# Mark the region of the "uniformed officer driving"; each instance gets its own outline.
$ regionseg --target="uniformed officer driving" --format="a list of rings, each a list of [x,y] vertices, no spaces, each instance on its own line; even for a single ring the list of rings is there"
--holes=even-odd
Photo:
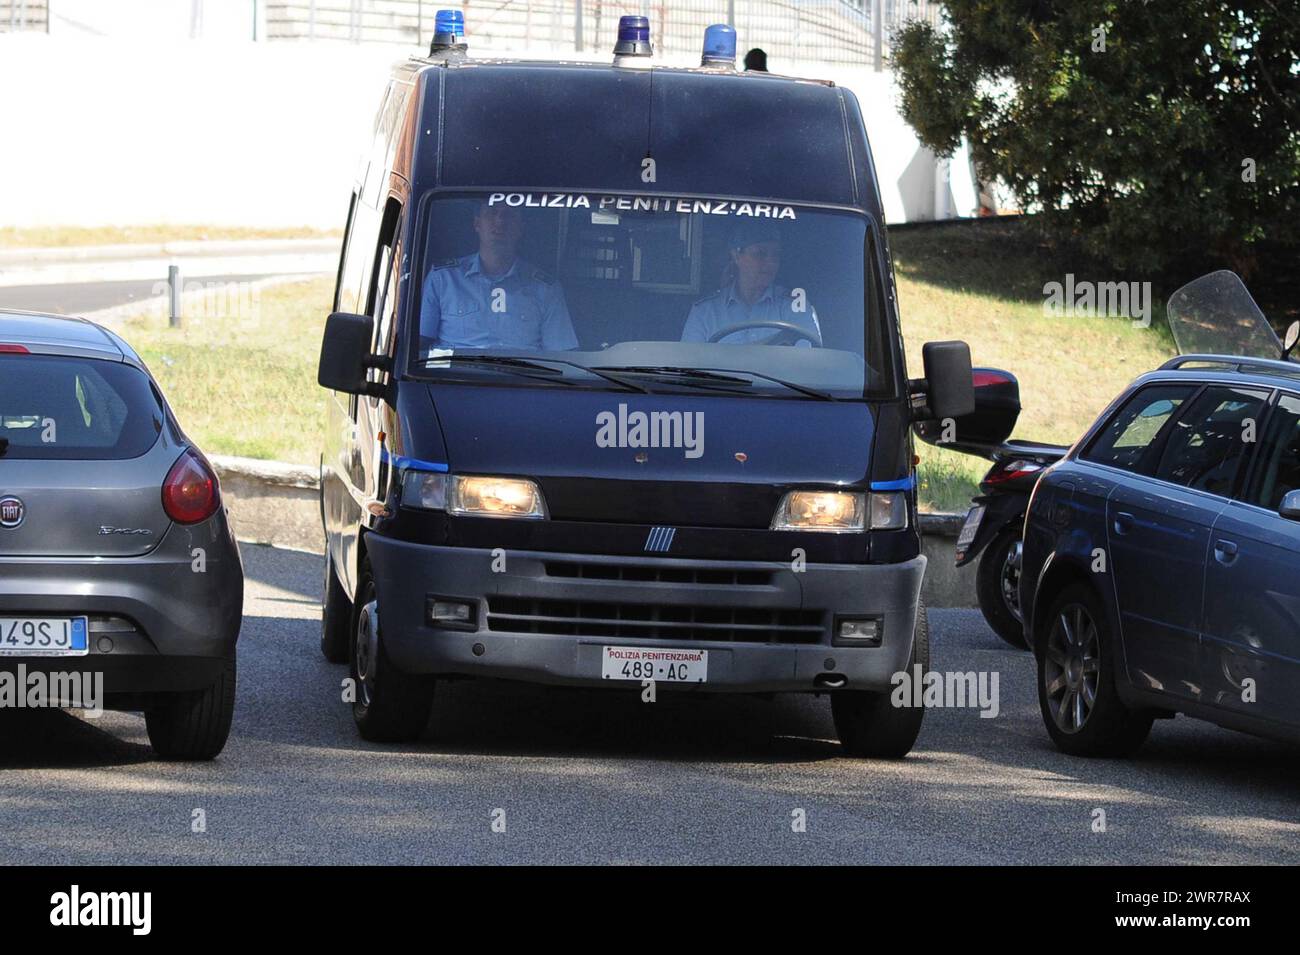
[[[518,257],[517,250],[524,231],[521,210],[503,205],[490,205],[485,201],[477,208],[473,225],[479,241],[479,251],[433,268],[424,281],[420,325],[421,348],[477,348],[508,347],[535,350],[569,350],[578,345],[562,290],[554,279]]]
[[[755,221],[740,224],[733,234],[728,273],[732,278],[715,294],[692,305],[681,337],[682,341],[706,342],[715,340],[730,344],[767,343],[795,344],[802,347],[821,346],[822,340],[815,310],[803,292],[795,293],[774,283],[782,261],[780,236],[774,223]],[[716,338],[725,329],[763,322],[779,322],[797,329],[762,326],[744,328]]]

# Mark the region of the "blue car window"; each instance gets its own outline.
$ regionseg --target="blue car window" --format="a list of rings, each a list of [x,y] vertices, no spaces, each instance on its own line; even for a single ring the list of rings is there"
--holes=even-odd
[[[1273,511],[1278,509],[1285,494],[1300,487],[1300,397],[1282,394],[1269,417],[1267,425],[1259,443],[1259,461],[1242,499]]]
[[[1194,489],[1225,496],[1231,495],[1238,470],[1249,448],[1256,443],[1255,434],[1268,393],[1223,386],[1207,387],[1176,420],[1166,441],[1154,474],[1156,478]]]
[[[1159,385],[1141,389],[1115,412],[1082,456],[1084,460],[1137,472],[1147,451],[1156,444],[1157,439],[1178,408],[1190,395],[1194,389],[1192,385]]]

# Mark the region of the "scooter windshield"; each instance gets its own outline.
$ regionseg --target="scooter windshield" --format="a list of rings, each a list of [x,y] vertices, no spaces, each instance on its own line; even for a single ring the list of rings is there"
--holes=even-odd
[[[1198,278],[1174,292],[1168,300],[1167,314],[1171,330],[1181,354],[1207,354],[1276,359],[1282,354],[1282,344],[1240,278],[1230,270],[1220,270]]]

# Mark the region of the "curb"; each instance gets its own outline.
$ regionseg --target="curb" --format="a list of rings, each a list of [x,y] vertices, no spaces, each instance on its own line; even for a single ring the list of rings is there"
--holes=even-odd
[[[236,534],[241,541],[319,553],[324,552],[319,499],[319,475],[316,467],[232,456],[215,455],[209,458],[220,479],[227,510]],[[966,514],[938,512],[919,514],[918,521],[922,534],[922,551],[928,559],[923,594],[928,606],[935,608],[975,606],[974,565],[961,568],[954,567],[955,540]]]

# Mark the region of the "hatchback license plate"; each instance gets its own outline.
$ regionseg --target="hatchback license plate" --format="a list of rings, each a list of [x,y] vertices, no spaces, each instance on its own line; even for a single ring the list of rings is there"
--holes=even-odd
[[[602,651],[602,679],[667,682],[674,683],[703,683],[707,681],[708,651],[684,648],[662,648],[603,646]]]
[[[84,656],[88,654],[88,625],[86,617],[68,618],[22,618],[0,617],[0,656],[47,657],[70,656]]]

